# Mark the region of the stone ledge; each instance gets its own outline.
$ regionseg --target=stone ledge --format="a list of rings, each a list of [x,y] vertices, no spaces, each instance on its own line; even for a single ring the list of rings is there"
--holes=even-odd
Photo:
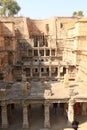
[[[73,128],[64,128],[66,129],[62,129],[65,130],[73,130]]]
[[[52,129],[46,128],[42,128],[39,130],[50,130]]]
[[[25,128],[21,127],[23,128],[18,128],[15,130],[29,130],[29,128]]]

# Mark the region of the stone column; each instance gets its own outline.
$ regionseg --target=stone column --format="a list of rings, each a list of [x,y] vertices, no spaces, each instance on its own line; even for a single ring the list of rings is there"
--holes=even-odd
[[[69,76],[70,75],[66,74],[64,76],[64,87],[69,87]]]
[[[59,64],[57,70],[58,68],[58,78],[60,78],[60,67]]]
[[[44,127],[46,128],[50,128],[50,116],[49,103],[45,103],[44,106]]]
[[[40,58],[40,51],[38,47],[38,55]]]
[[[22,82],[22,96],[24,97],[28,95],[28,82]]]
[[[87,104],[85,103],[83,103],[82,106],[82,115],[87,115]]]
[[[46,48],[44,48],[44,57],[46,57]]]
[[[41,78],[42,77],[41,72],[41,66],[39,69],[39,78]]]
[[[66,74],[68,74],[68,66],[66,66]]]
[[[51,56],[51,47],[50,49],[50,58]]]
[[[30,68],[30,77],[34,76],[33,75],[32,72],[32,68]]]
[[[51,65],[49,65],[49,77],[53,76],[51,74]]]
[[[8,128],[8,124],[7,111],[7,105],[6,104],[2,104],[1,115],[2,113],[2,128]]]
[[[69,100],[68,109],[68,120],[71,124],[74,119],[74,100],[72,99]]]
[[[24,105],[23,108],[23,128],[29,128],[28,115],[28,109],[27,105]]]
[[[40,47],[40,42],[38,40],[38,47]]]

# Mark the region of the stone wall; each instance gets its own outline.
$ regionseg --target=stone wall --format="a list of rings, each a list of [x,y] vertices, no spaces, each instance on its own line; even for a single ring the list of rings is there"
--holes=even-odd
[[[51,60],[57,61],[51,64],[56,64],[58,60],[62,60],[62,56],[67,65],[68,62],[71,65],[76,65],[80,63],[79,58],[80,60],[80,56],[79,53],[75,52],[78,47],[78,49],[83,48],[84,50],[84,46],[86,42],[86,41],[83,37],[77,38],[74,39],[73,37],[79,30],[79,28],[82,30],[83,25],[81,21],[81,25],[74,22],[77,22],[78,18],[68,17],[53,17],[48,19],[40,20],[34,20],[29,18],[23,17],[2,17],[0,20],[3,24],[3,33],[6,37],[6,35],[13,38],[8,39],[10,40],[9,42],[7,38],[4,41],[5,45],[5,49],[7,49],[7,51],[14,51],[13,55],[12,53],[12,57],[8,52],[7,57],[11,56],[10,57],[8,60],[12,59],[16,59],[12,62],[14,63],[14,66],[16,62],[21,60],[22,62],[22,57],[24,57],[26,58],[30,56],[29,53],[30,55],[29,51],[31,51],[31,56],[35,56],[34,53],[34,38],[40,37],[40,36],[46,40],[48,45],[47,44],[48,50],[45,50],[47,49],[45,46],[41,48],[38,47],[36,48],[38,53],[41,52],[43,51],[45,53],[48,51],[51,53],[48,55],[53,56],[53,55],[50,54],[54,52],[52,51],[55,51],[55,54],[53,58]],[[42,42],[40,41],[44,42],[43,39],[38,39],[40,40],[36,42]],[[32,60],[32,58],[30,58],[26,61],[31,62]],[[37,66],[33,65],[32,67],[34,68]],[[50,68],[49,65],[51,65],[49,62],[48,68]],[[42,49],[40,52],[39,49]],[[38,58],[39,58],[39,54],[38,54]],[[10,45],[7,44],[10,43]],[[46,56],[46,55],[47,54],[43,55]],[[31,67],[29,68],[33,69]],[[80,46],[81,44],[81,47],[78,46]],[[75,37],[77,37],[76,35]],[[35,60],[34,58],[33,60]],[[8,43],[5,43],[6,42]],[[82,44],[81,43],[82,41]],[[58,64],[57,65],[58,67]]]
[[[71,65],[75,65],[76,67],[78,64],[78,74],[79,78],[85,81],[87,80],[87,73],[86,69],[87,70],[86,66],[87,62],[87,44],[86,46],[87,38],[87,31],[86,27],[87,23],[87,18],[82,18],[84,19],[81,19],[76,22],[71,26],[67,29],[67,34],[68,34],[66,38],[65,47],[64,49],[63,60],[67,62]]]

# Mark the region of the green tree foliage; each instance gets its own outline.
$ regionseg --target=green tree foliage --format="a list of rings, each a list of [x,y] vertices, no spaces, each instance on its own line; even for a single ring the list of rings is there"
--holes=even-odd
[[[74,18],[75,17],[77,16],[77,12],[75,10],[73,13]]]
[[[13,16],[17,14],[20,10],[21,9],[17,2],[14,0],[0,0],[0,15],[3,16]]]
[[[84,14],[83,16],[83,11],[78,11],[78,16],[82,16],[83,18]]]
[[[83,11],[77,11],[79,12],[74,11],[72,15],[74,17],[83,17],[84,15],[83,16]]]

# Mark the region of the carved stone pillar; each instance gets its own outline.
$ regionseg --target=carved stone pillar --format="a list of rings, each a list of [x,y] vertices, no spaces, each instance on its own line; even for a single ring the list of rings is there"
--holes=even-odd
[[[68,74],[68,65],[66,68],[66,74]]]
[[[52,55],[51,52],[51,47],[50,50],[50,57]]]
[[[46,128],[50,128],[50,114],[49,105],[50,107],[49,103],[45,103],[44,106],[44,127]]]
[[[44,57],[46,57],[46,47],[44,50]]]
[[[41,66],[39,69],[39,78],[41,78],[42,77],[41,72]]]
[[[28,82],[22,82],[22,96],[27,96],[28,94]]]
[[[28,109],[27,105],[23,105],[23,128],[29,128],[29,127],[28,114]]]
[[[68,106],[68,120],[71,124],[74,119],[74,100],[72,99],[70,99]]]
[[[38,47],[40,47],[40,42],[38,40]]]
[[[69,87],[69,76],[70,75],[66,74],[64,76],[64,87]]]
[[[82,115],[87,115],[87,104],[85,103],[83,103],[82,106]]]
[[[30,77],[34,76],[33,75],[32,68],[30,68]]]
[[[49,77],[53,76],[51,74],[51,66],[49,66]]]
[[[58,78],[60,78],[60,66],[58,66]]]
[[[40,51],[38,47],[38,56],[40,56]]]
[[[2,128],[8,128],[8,123],[7,112],[7,108],[6,104],[2,104],[1,114],[2,116]]]

